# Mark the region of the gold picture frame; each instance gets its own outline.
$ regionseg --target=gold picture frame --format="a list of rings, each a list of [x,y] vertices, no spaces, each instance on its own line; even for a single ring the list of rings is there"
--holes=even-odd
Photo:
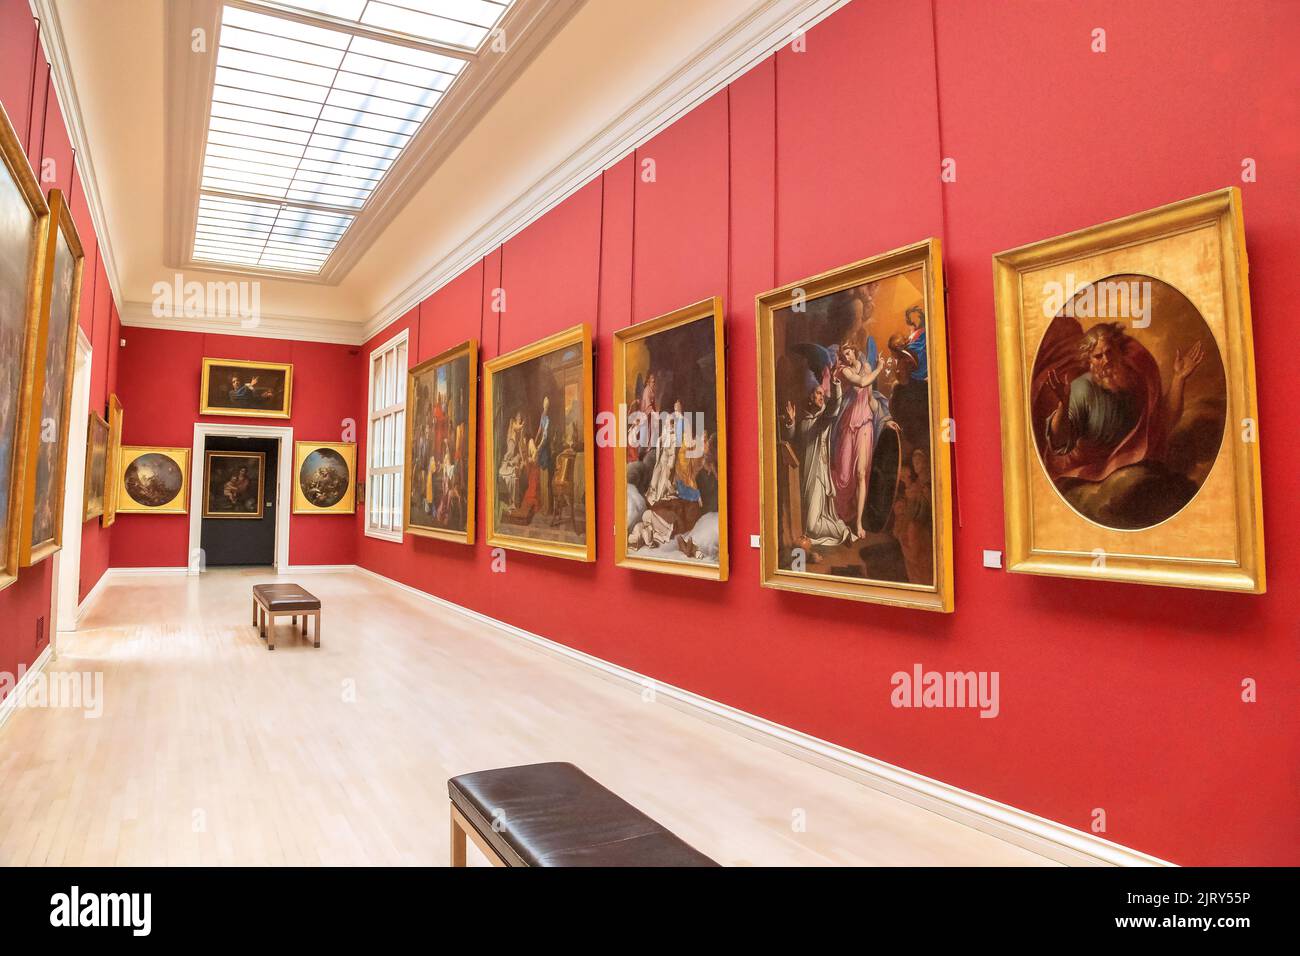
[[[613,408],[619,420],[620,440],[614,450],[615,566],[722,581],[728,578],[725,339],[723,300],[716,296],[614,332]],[[651,508],[638,485],[644,484],[651,495],[657,472],[646,468],[653,456],[658,463],[662,445],[689,445],[703,441],[699,455],[674,455],[696,473],[685,479],[690,501],[671,490],[662,501],[667,520],[638,521],[635,527],[651,539],[634,548],[629,533],[629,498],[645,505],[643,516]],[[714,355],[711,365],[712,383],[696,391],[696,401],[707,410],[682,406],[686,428],[664,428],[670,414],[661,407],[691,392],[690,383],[674,381],[689,376],[689,366],[703,361],[698,351],[706,338]],[[716,507],[712,513],[717,545],[717,560],[699,560],[682,549],[696,550],[701,543],[691,532],[700,518],[708,519],[705,488],[716,483]],[[674,550],[658,538],[675,541],[675,550],[683,557],[638,555],[641,550]],[[668,355],[656,357],[648,341],[657,338]],[[662,386],[670,390],[668,395],[648,395]],[[639,466],[629,489],[630,465]],[[652,448],[640,452],[636,446],[654,444]]]
[[[293,481],[293,514],[354,514],[356,510],[357,477],[356,472],[356,443],[296,441],[295,446]],[[338,474],[340,467],[346,470],[345,485],[339,488]]]
[[[107,469],[110,440],[110,431],[108,423],[99,413],[92,410],[88,414],[87,442],[83,486],[83,523],[103,515],[107,496],[108,473]]]
[[[931,238],[763,293],[756,300],[760,436],[761,584],[768,588],[949,613],[954,607],[950,462],[952,431],[949,417],[944,283],[940,240]],[[854,434],[843,491],[855,521],[840,518],[840,501],[815,492],[838,484],[839,447],[829,452],[849,391],[842,383],[850,374],[868,383],[852,392],[872,430]],[[891,336],[871,367],[869,357],[876,343],[869,330],[877,319],[912,331]],[[891,399],[907,398],[908,422],[889,415],[870,389],[881,389],[882,374]],[[858,364],[840,366],[846,349]],[[776,320],[780,318],[782,347],[778,356]],[[787,404],[778,413],[778,390]],[[791,333],[812,339],[786,341]],[[809,500],[805,501],[804,487],[815,489]],[[880,522],[867,527],[869,514]]]
[[[104,512],[101,518],[101,527],[110,527],[115,523],[118,485],[115,476],[119,474],[121,466],[123,407],[116,394],[110,394],[108,406],[109,446],[106,467]]]
[[[1244,227],[1239,188],[1230,187],[994,255],[993,259],[1000,380],[1007,564],[1010,572],[1254,593],[1266,590],[1255,376]],[[1111,405],[1121,399],[1132,411],[1115,433],[1101,436],[1082,414],[1093,402]],[[1056,359],[1057,343],[1066,344],[1078,339],[1077,354]]]
[[[477,450],[478,358],[478,341],[470,339],[431,358],[410,369],[407,374],[407,400],[405,456],[407,478],[404,491],[403,533],[473,545],[475,533]],[[429,513],[436,514],[432,478],[437,465],[437,443],[419,435],[422,395],[437,393],[439,371],[445,371],[444,380],[452,379],[456,363],[465,364],[463,395],[457,399],[449,384],[448,407],[454,402],[460,409],[464,448],[462,457],[458,448],[453,450],[453,465],[464,477],[464,487],[456,489],[464,519],[464,530],[439,527]],[[426,514],[418,515],[417,499],[421,502]],[[427,379],[432,379],[433,391],[429,391]],[[431,448],[420,450],[426,444],[432,444]]]
[[[42,280],[41,313],[28,418],[27,456],[20,561],[22,567],[35,565],[61,549],[69,432],[85,252],[62,190],[51,189],[47,199],[50,211]],[[47,435],[48,425],[53,422],[53,434]]]
[[[202,517],[206,519],[228,519],[259,520],[264,516],[265,504],[264,499],[266,467],[266,452],[231,451],[215,449],[205,451],[204,460],[204,475],[202,491]],[[256,491],[252,496],[255,500],[255,510],[237,510],[223,511],[212,507],[213,496],[212,473],[214,460],[229,459],[236,462],[245,461],[256,464]],[[232,497],[230,502],[234,503],[234,494],[238,494],[238,484],[233,492],[224,492]],[[218,480],[222,479],[219,473]]]
[[[293,365],[288,363],[209,358],[205,357],[202,361],[199,414],[203,415],[290,419],[292,403]],[[259,381],[262,376],[271,376],[271,384]],[[238,385],[240,398],[236,396],[234,384]],[[226,398],[222,400],[221,389],[226,390]],[[244,381],[245,375],[253,381]],[[220,384],[224,377],[227,383]]]
[[[188,514],[190,448],[154,446],[124,446],[121,450],[120,467],[116,479],[117,514]]]
[[[0,449],[8,449],[8,460],[0,458],[0,591],[14,583],[18,578],[25,512],[30,410],[35,392],[34,377],[42,309],[43,276],[50,221],[50,210],[8,115],[0,103],[0,171],[4,176],[0,221],[8,224],[10,203],[20,222],[24,206],[30,219],[21,236],[4,231],[0,265],[0,432]]]
[[[585,322],[484,363],[485,454],[487,463],[487,543],[491,546],[586,562],[595,561],[596,543],[593,428],[593,366],[590,328]],[[510,436],[520,418],[524,425],[516,432],[515,445],[520,457],[517,476],[518,502],[503,508],[500,491],[511,488],[501,471],[512,453]],[[552,423],[546,409],[553,391],[567,404],[555,414],[559,425]],[[581,423],[564,427],[570,403],[579,401]],[[524,408],[524,394],[545,391],[546,400],[529,397],[535,407]],[[564,529],[563,504],[568,499],[570,532]],[[557,392],[555,368],[562,371],[561,388]],[[532,538],[515,529],[539,530]],[[575,529],[580,513],[584,524],[580,535]],[[575,499],[581,493],[581,513]],[[554,357],[550,367],[541,364]]]

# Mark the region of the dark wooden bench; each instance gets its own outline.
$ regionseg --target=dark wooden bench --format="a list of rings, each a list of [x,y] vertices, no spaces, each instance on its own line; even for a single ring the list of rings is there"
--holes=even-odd
[[[314,647],[320,648],[320,600],[299,585],[290,583],[259,584],[253,587],[253,623],[258,629],[260,637],[266,641],[268,650],[275,649],[274,628],[275,617],[290,616],[296,629],[300,626],[300,633],[305,638],[308,632],[308,618],[313,620]]]
[[[527,867],[703,867],[719,865],[571,764],[554,762],[469,773],[448,780],[451,818],[451,866],[466,867],[467,836],[496,866]]]

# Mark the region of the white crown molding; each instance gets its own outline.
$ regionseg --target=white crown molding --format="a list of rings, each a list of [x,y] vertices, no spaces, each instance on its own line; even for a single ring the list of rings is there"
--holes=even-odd
[[[118,268],[102,203],[100,190],[86,134],[74,78],[70,67],[57,7],[54,0],[29,0],[30,8],[39,25],[39,40],[48,59],[60,106],[74,149],[74,162],[80,173],[83,192],[87,200],[97,242],[117,310],[120,316],[123,310]]]
[[[192,317],[169,315],[155,315],[152,305],[146,302],[127,302],[120,312],[123,329],[128,327],[299,341],[307,341],[356,346],[362,344],[361,326],[358,322],[340,319],[324,319],[262,313],[255,326],[246,327],[240,318],[216,316]]]
[[[806,30],[847,4],[850,0],[759,0],[751,10],[690,56],[676,70],[457,246],[455,251],[441,259],[366,322],[362,339],[367,341],[500,245],[509,240],[618,161],[791,40],[796,31]]]
[[[652,686],[657,698],[695,717],[702,718],[767,746],[1066,865],[1079,866],[1175,866],[1162,859],[823,740],[622,667],[399,582],[358,565],[357,572],[446,609],[625,686],[639,695]]]

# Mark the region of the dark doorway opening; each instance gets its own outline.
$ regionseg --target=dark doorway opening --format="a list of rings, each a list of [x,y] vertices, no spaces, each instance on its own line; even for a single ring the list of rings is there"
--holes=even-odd
[[[225,495],[226,471],[232,461],[238,466],[239,458],[217,458],[213,464],[215,474],[210,478],[208,463],[209,452],[234,452],[264,456],[261,517],[227,516],[202,518],[200,540],[206,567],[253,566],[274,566],[276,550],[276,509],[280,439],[209,436],[205,440],[204,460],[195,463],[195,478],[201,482],[201,507],[208,504],[211,495],[214,512],[230,508],[241,515],[256,508],[255,479],[250,482],[251,488],[240,493],[234,485],[229,496]]]

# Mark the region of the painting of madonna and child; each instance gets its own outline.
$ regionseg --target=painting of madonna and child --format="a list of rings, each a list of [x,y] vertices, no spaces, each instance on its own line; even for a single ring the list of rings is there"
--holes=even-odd
[[[595,559],[592,430],[592,358],[590,332],[584,324],[487,362],[485,368],[489,544],[589,562]]]
[[[725,395],[721,300],[714,298],[615,333],[615,406],[619,411],[618,430],[622,439],[615,455],[616,563],[621,566],[723,580],[727,578],[725,453]]]
[[[931,240],[760,297],[760,365],[764,435],[764,584],[779,588],[946,611],[951,609],[951,554],[947,481],[949,429],[937,241]]]

